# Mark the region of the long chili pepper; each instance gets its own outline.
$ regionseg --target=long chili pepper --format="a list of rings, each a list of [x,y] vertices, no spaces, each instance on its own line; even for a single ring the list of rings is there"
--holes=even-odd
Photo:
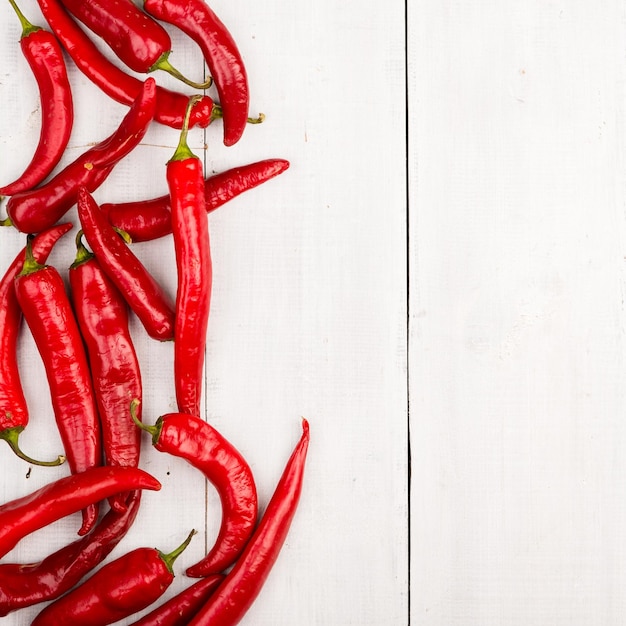
[[[122,104],[131,105],[141,91],[141,81],[121,70],[107,59],[89,37],[68,14],[58,0],[36,0],[48,24],[79,69],[96,85],[112,99]],[[189,96],[157,86],[155,121],[174,128],[181,128]],[[206,95],[195,105],[190,124],[194,126],[207,127],[214,119],[220,107],[214,107],[213,100]]]
[[[29,241],[23,268],[15,280],[15,289],[18,302],[44,364],[56,421],[71,472],[75,474],[101,464],[101,435],[90,372],[83,342],[62,277],[55,267],[48,265],[42,265],[34,259]],[[93,503],[83,514],[83,525],[79,534],[85,534],[96,523],[98,508]]]
[[[286,537],[298,504],[302,487],[304,469],[309,440],[309,428],[307,420],[303,420],[303,433],[286,466],[274,493],[257,528],[242,554],[219,587],[195,616],[188,622],[188,626],[233,626],[241,620],[260,592],[278,556]]]
[[[130,332],[129,326],[128,305],[117,288],[104,272],[94,255],[85,248],[81,240],[83,233],[79,232],[76,238],[77,250],[76,258],[69,271],[69,281],[74,311],[87,351],[101,427],[105,461],[109,465],[138,466],[140,451],[140,433],[128,414],[129,402],[142,395],[142,383],[139,363]],[[125,507],[125,494],[118,494],[109,501],[112,507],[122,511]]]
[[[117,130],[109,137],[85,152],[45,184],[39,188],[12,196],[8,201],[6,209],[12,224],[22,232],[30,233],[39,232],[57,222],[76,202],[78,187],[84,186],[93,192],[108,177],[114,165],[135,148],[144,136],[154,116],[155,106],[156,83],[152,77],[145,81],[142,91],[125,116]]]
[[[150,336],[160,341],[174,339],[174,308],[168,296],[129,247],[107,221],[93,198],[85,188],[80,188],[78,195],[78,216],[86,239],[102,268],[117,287],[141,322]]]
[[[195,531],[194,529],[177,549],[167,554],[153,548],[138,548],[105,565],[90,578],[64,596],[56,600],[41,611],[30,626],[65,626],[69,624],[83,624],[91,626],[106,626],[124,618],[148,606],[160,597],[174,580],[173,563],[188,545]]]
[[[152,443],[157,450],[182,458],[199,470],[216,487],[222,506],[222,520],[217,539],[213,547],[201,561],[187,569],[186,574],[195,578],[220,572],[233,563],[252,534],[257,518],[258,509],[257,492],[251,469],[238,450],[210,425],[198,417],[179,413],[161,415],[154,426],[148,426],[136,420],[138,426],[152,435]],[[134,400],[130,409],[133,416],[138,403]]]
[[[202,387],[202,374],[212,286],[212,264],[209,239],[208,218],[205,206],[204,183],[202,162],[190,149],[187,142],[187,122],[193,101],[192,97],[177,149],[167,164],[166,174],[171,201],[174,249],[175,250],[178,282],[176,297],[174,355],[174,380],[177,403],[180,412],[199,416]]]
[[[39,88],[41,107],[41,127],[39,141],[31,161],[17,180],[0,188],[0,195],[9,196],[33,188],[44,180],[59,162],[69,141],[73,125],[73,98],[62,50],[56,37],[50,32],[30,23],[20,10],[14,0],[9,0],[15,11],[22,25],[20,44],[24,56],[31,68]]]
[[[152,240],[172,233],[172,226],[170,194],[145,201],[122,203],[103,203],[100,208],[111,224],[127,233],[134,242]],[[204,196],[207,213],[213,211],[240,194],[261,184],[288,169],[289,161],[282,159],[269,159],[233,168],[204,179]]]
[[[167,72],[191,87],[202,90],[211,86],[212,80],[201,83],[190,81],[171,65],[169,58],[171,51],[171,38],[163,27],[135,5],[131,0],[91,0],[87,3],[83,0],[62,0],[63,6],[75,17],[101,38],[127,67],[136,72],[145,73],[160,70]]]
[[[126,510],[121,513],[110,509],[98,523],[92,532],[65,546],[36,563],[25,564],[5,563],[0,565],[0,616],[4,616],[13,611],[42,602],[54,600],[72,588],[89,572],[103,561],[126,534],[136,518],[140,503],[141,491],[132,491],[125,502]]]
[[[182,3],[178,0],[144,0],[144,9],[155,18],[171,24],[183,31],[200,46],[218,92],[224,120],[224,145],[231,146],[241,138],[248,120],[249,98],[248,80],[242,57],[233,38],[225,26],[204,0],[186,0]]]
[[[102,466],[86,470],[80,473],[58,479],[24,497],[13,500],[0,506],[0,557],[5,555],[16,546],[18,542],[28,535],[62,518],[74,513],[116,493],[127,492],[140,489],[159,490],[161,485],[154,477],[139,468]]]
[[[14,280],[23,267],[26,253],[26,247],[15,258],[0,281],[0,439],[4,439],[17,455],[30,463],[38,465],[57,465],[65,460],[62,455],[52,462],[44,462],[35,460],[23,453],[18,444],[18,437],[27,425],[29,420],[29,413],[20,378],[17,359],[17,343],[22,318],[22,314],[14,288]],[[31,245],[33,256],[39,263],[44,263],[56,242],[73,227],[71,223],[61,224],[41,233],[32,240]]]
[[[184,589],[165,603],[131,624],[131,626],[186,626],[190,620],[212,594],[223,579],[223,575],[216,574],[199,580]]]

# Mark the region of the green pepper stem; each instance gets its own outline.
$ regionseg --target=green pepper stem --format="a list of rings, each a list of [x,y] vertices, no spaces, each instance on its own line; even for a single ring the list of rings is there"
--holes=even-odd
[[[157,70],[161,70],[166,72],[173,76],[187,85],[195,89],[204,90],[210,88],[213,83],[212,77],[203,83],[199,83],[191,80],[186,77],[170,63],[169,58],[171,51],[166,51],[161,55],[153,65],[149,68],[148,72],[152,72]]]
[[[173,566],[174,562],[177,558],[186,548],[189,544],[192,538],[196,533],[196,529],[192,529],[187,537],[184,542],[173,551],[167,554],[165,554],[160,551],[158,551],[159,556],[163,561],[170,572],[173,573]]]
[[[19,20],[22,27],[22,33],[21,38],[25,38],[32,33],[42,30],[41,27],[34,25],[28,21],[14,0],[8,0],[17,15]]]
[[[45,268],[46,266],[39,263],[34,257],[32,249],[32,240],[34,239],[34,235],[30,234],[27,236],[27,240],[24,264],[22,269],[18,276],[25,276],[36,272]]]
[[[87,249],[83,242],[83,233],[82,229],[78,231],[75,239],[77,251],[75,259],[70,268],[74,269],[86,262],[94,258],[94,254]]]
[[[211,116],[211,120],[214,121],[218,119],[223,119],[223,111],[222,107],[218,104],[214,104],[212,109]],[[247,117],[246,122],[250,124],[259,124],[265,121],[265,113],[261,113],[255,118],[251,117]]]
[[[17,456],[31,464],[41,466],[46,466],[48,467],[60,465],[65,462],[66,458],[64,455],[60,455],[53,461],[39,461],[27,455],[20,449],[18,441],[20,433],[24,430],[24,426],[18,426],[20,427],[9,428],[0,432],[0,438],[7,442],[10,447]]]
[[[13,226],[13,223],[10,217],[6,217],[6,218],[0,221],[0,226],[5,227],[9,227]]]
[[[130,409],[131,418],[138,427],[152,435],[152,442],[154,446],[157,443],[162,429],[162,418],[158,419],[155,425],[148,425],[139,420],[137,413],[137,409],[140,403],[139,399],[135,398],[131,401]]]
[[[182,127],[177,148],[173,156],[171,157],[170,162],[175,161],[180,161],[195,157],[188,144],[188,134],[190,118],[193,107],[201,98],[201,96],[197,95],[191,97],[188,102]]]

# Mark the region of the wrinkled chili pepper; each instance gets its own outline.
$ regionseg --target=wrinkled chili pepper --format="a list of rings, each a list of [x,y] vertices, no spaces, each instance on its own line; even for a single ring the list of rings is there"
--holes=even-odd
[[[126,534],[136,518],[142,491],[132,491],[125,502],[126,510],[121,513],[110,509],[98,523],[92,532],[70,544],[64,546],[37,563],[23,564],[8,563],[0,564],[0,616],[4,616],[13,611],[57,598],[72,588],[89,572],[105,559]]]
[[[14,282],[16,276],[23,268],[26,252],[26,247],[15,258],[0,281],[0,438],[6,441],[18,457],[37,465],[57,465],[66,459],[62,456],[51,462],[44,462],[32,459],[20,450],[18,442],[19,435],[27,425],[29,420],[29,413],[20,378],[17,357],[17,343],[22,318],[22,314],[15,291]],[[71,223],[61,224],[41,233],[32,240],[31,247],[34,258],[40,263],[44,263],[56,242],[73,227]]]
[[[154,548],[138,548],[105,565],[86,581],[42,610],[33,621],[31,626],[67,626],[67,624],[83,624],[91,626],[104,626],[111,624],[147,607],[161,596],[174,580],[173,563],[188,545],[195,531],[194,529],[182,544],[169,554],[165,554]]]
[[[160,341],[174,339],[174,308],[168,296],[105,218],[94,199],[84,187],[78,191],[78,215],[85,238],[103,269],[119,290],[141,322],[150,336]]]
[[[212,286],[212,269],[207,212],[205,206],[203,168],[201,160],[190,150],[187,141],[189,116],[193,102],[193,97],[190,103],[178,146],[174,154],[167,164],[166,175],[171,200],[174,249],[178,276],[175,311],[174,360],[174,381],[178,410],[183,413],[199,416],[202,387],[202,374]]]
[[[76,258],[69,271],[69,280],[73,307],[87,351],[101,427],[105,462],[109,465],[138,466],[140,451],[140,433],[128,414],[128,406],[133,399],[142,396],[142,381],[139,363],[130,332],[129,326],[128,305],[117,288],[104,272],[94,255],[87,250],[81,240],[83,233],[79,232],[76,238],[77,250]],[[111,506],[121,511],[125,508],[125,494],[118,494],[110,499]]]
[[[187,587],[163,604],[130,625],[131,626],[186,626],[193,616],[208,599],[225,576],[216,574],[199,580]]]
[[[303,433],[286,466],[273,495],[257,528],[242,554],[224,580],[207,602],[189,622],[187,626],[233,626],[241,620],[260,592],[279,554],[286,537],[297,507],[302,487],[304,469],[309,440],[309,427],[307,421],[303,419]]]
[[[114,165],[136,147],[143,137],[154,116],[156,85],[153,78],[147,78],[140,94],[123,119],[119,127],[111,136],[88,150],[41,187],[12,196],[8,201],[6,209],[12,224],[22,232],[35,233],[49,227],[61,218],[76,202],[78,187],[84,186],[93,192],[108,177]]]
[[[50,27],[79,69],[96,85],[112,99],[122,104],[131,105],[141,91],[141,81],[121,70],[107,59],[89,37],[68,14],[58,0],[37,0],[43,15]],[[155,120],[162,124],[175,128],[181,128],[189,96],[157,86]],[[190,124],[205,127],[211,123],[219,112],[219,107],[214,106],[212,99],[206,95],[195,105]]]
[[[144,0],[144,10],[155,18],[175,26],[184,32],[200,46],[218,92],[224,123],[224,145],[233,146],[241,137],[248,121],[249,91],[247,75],[242,57],[232,36],[225,26],[204,0],[186,0],[182,2],[175,0]]]
[[[59,162],[69,141],[73,125],[73,104],[72,93],[62,50],[56,37],[50,32],[30,23],[13,0],[9,0],[17,15],[22,26],[20,45],[24,56],[31,68],[39,89],[41,106],[41,127],[39,141],[31,161],[17,180],[0,188],[0,195],[9,196],[33,188],[44,180]]]
[[[103,203],[100,208],[111,224],[127,233],[134,242],[149,241],[172,233],[170,194],[161,197],[143,201],[123,203]],[[288,169],[289,161],[282,159],[269,159],[233,168],[204,179],[204,196],[207,213],[213,211],[240,194],[261,184]]]
[[[175,413],[160,416],[154,426],[148,426],[136,420],[137,425],[152,435],[152,443],[157,450],[182,458],[201,472],[216,487],[222,506],[222,520],[217,539],[213,547],[205,557],[186,571],[187,576],[199,577],[220,572],[233,563],[239,555],[252,534],[257,518],[258,509],[257,492],[251,469],[238,450],[210,425],[197,416]],[[134,414],[137,402],[131,403],[131,414]]]
[[[189,80],[170,64],[169,57],[172,51],[170,36],[162,26],[141,10],[130,0],[91,0],[87,3],[83,0],[62,0],[63,6],[75,17],[101,38],[127,67],[136,72],[142,73],[163,70],[193,88],[202,90],[211,86],[211,80],[200,83]]]
[[[28,495],[0,505],[0,559],[16,546],[18,542],[28,535],[62,518],[79,511],[116,493],[127,492],[140,489],[159,490],[161,486],[158,480],[139,468],[102,466],[89,469],[77,474],[61,478],[49,483]]]
[[[100,428],[89,367],[83,342],[62,277],[55,267],[38,263],[34,258],[29,236],[23,268],[16,278],[14,284],[18,302],[44,364],[56,422],[71,472],[76,474],[101,464],[101,443]],[[98,509],[94,503],[83,514],[83,526],[79,532],[83,535],[90,530],[96,522]]]

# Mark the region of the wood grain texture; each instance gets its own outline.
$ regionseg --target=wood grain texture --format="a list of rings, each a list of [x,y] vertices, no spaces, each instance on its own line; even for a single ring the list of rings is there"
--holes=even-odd
[[[289,158],[292,167],[276,179],[232,201],[210,216],[215,285],[207,339],[205,417],[240,449],[253,468],[264,507],[300,434],[300,415],[310,421],[311,439],[306,480],[301,503],[285,547],[265,588],[242,625],[376,626],[406,623],[408,610],[407,447],[407,346],[404,31],[404,3],[394,0],[382,6],[373,2],[301,4],[266,0],[245,6],[221,2],[211,4],[238,42],[249,72],[252,113],[266,113],[265,124],[249,127],[240,143],[229,149],[221,144],[221,124],[190,132],[191,148],[204,156],[207,173],[270,157]],[[181,572],[202,555],[217,533],[220,512],[217,496],[189,466],[152,450],[146,437],[140,465],[164,483],[161,493],[146,493],[135,526],[108,559],[145,544],[168,550],[179,544],[193,526],[200,531],[175,566],[179,574],[166,596],[188,584]],[[0,169],[2,180],[11,180],[29,160],[39,127],[36,89],[17,50],[19,28],[8,3],[0,6],[0,36],[2,115],[0,119]],[[165,165],[179,139],[177,131],[153,125],[139,148],[120,164],[94,196],[100,203],[165,194]],[[26,329],[20,344],[20,359],[33,419],[22,440],[25,451],[51,457],[60,451],[38,356]],[[70,77],[76,93],[76,122],[66,162],[113,131],[126,110],[102,96],[70,63]],[[144,374],[144,418],[148,423],[175,407],[170,345],[152,342],[135,319],[132,330]],[[3,448],[0,501],[19,496],[66,472],[62,468],[29,468]],[[40,557],[74,539],[78,521],[74,516],[35,534],[6,557],[26,562]],[[168,238],[135,246],[136,253],[173,295],[176,288],[172,240]],[[171,60],[186,75],[201,76],[203,68],[197,47],[168,27],[175,45]],[[1,230],[0,265],[6,266],[25,241],[16,231]],[[64,269],[74,260],[71,235],[54,250],[49,262]],[[3,623],[26,626],[37,613],[36,607],[8,616]],[[34,1],[22,0],[21,9],[34,22],[43,23]],[[169,76],[156,76],[161,85],[178,87]]]
[[[509,2],[420,2],[410,7],[411,261],[411,392],[413,459],[412,623],[428,626],[617,625],[623,623],[626,564],[624,487],[626,435],[624,269],[626,245],[624,154],[624,108],[626,17],[623,2]]]

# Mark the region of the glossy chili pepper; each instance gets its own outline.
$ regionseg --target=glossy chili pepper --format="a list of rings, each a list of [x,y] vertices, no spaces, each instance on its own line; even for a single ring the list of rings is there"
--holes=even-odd
[[[26,19],[14,0],[9,0],[15,11],[22,25],[20,44],[24,56],[31,68],[39,89],[41,106],[41,130],[37,147],[31,161],[17,180],[0,188],[0,195],[9,196],[33,188],[44,180],[59,162],[69,141],[73,125],[73,99],[62,49],[56,37],[50,32],[32,24]]]
[[[105,462],[109,465],[138,466],[140,451],[140,433],[131,419],[128,410],[131,400],[142,396],[142,383],[139,363],[130,332],[129,326],[128,305],[117,288],[104,272],[94,255],[85,248],[81,241],[82,233],[78,232],[76,240],[77,256],[69,271],[69,280],[74,311],[87,351],[101,427]],[[110,499],[111,506],[121,511],[125,508],[125,494],[118,494]]]
[[[100,429],[89,367],[82,338],[67,294],[62,276],[54,266],[39,264],[33,257],[29,240],[23,268],[14,281],[18,302],[42,359],[50,389],[53,411],[71,472],[75,474],[101,464],[101,442]],[[83,525],[79,534],[85,534],[96,523],[98,508],[93,503],[83,514]]]
[[[40,8],[48,24],[79,69],[96,85],[112,99],[122,104],[131,105],[141,91],[142,85],[140,80],[124,72],[108,60],[80,27],[68,14],[58,0],[37,0]],[[155,121],[174,128],[181,128],[189,96],[157,86]],[[197,103],[192,114],[191,126],[207,127],[219,112],[219,107],[215,107],[211,98],[203,95],[202,100]]]
[[[274,493],[258,526],[242,554],[224,580],[207,602],[189,622],[187,626],[233,626],[241,620],[260,592],[279,554],[286,537],[298,504],[302,487],[304,468],[309,440],[309,429],[307,421],[303,419],[303,433],[286,466]]]
[[[168,296],[102,214],[96,202],[85,188],[80,188],[78,195],[78,214],[85,237],[102,268],[117,287],[143,325],[150,336],[160,341],[174,339],[174,308]]]
[[[18,542],[28,535],[60,519],[96,503],[116,493],[133,491],[140,489],[159,490],[161,485],[154,477],[139,468],[123,467],[108,467],[104,466],[89,469],[77,474],[58,479],[24,497],[13,500],[0,506],[0,557],[5,555],[16,546]]]
[[[170,194],[145,201],[122,203],[103,203],[100,208],[112,225],[128,233],[134,242],[149,241],[172,233],[172,226]],[[288,169],[289,161],[282,159],[269,159],[233,168],[204,179],[204,195],[206,211],[211,212],[242,193],[259,185]]]
[[[161,596],[174,580],[173,564],[176,559],[188,545],[195,531],[192,531],[181,545],[169,554],[165,554],[153,548],[138,548],[105,565],[82,584],[43,609],[30,626],[67,626],[67,624],[83,624],[91,626],[104,626],[111,624],[147,607]]]
[[[224,123],[224,144],[230,146],[236,143],[241,137],[248,121],[249,91],[247,75],[242,57],[233,38],[225,26],[204,0],[186,0],[182,3],[178,0],[144,0],[144,10],[157,19],[172,24],[184,32],[200,46],[218,92]]]
[[[179,144],[174,154],[167,164],[166,174],[171,201],[174,249],[176,260],[178,282],[176,297],[174,353],[174,381],[178,410],[183,413],[199,416],[202,387],[202,375],[212,287],[212,264],[209,239],[208,218],[205,206],[203,168],[201,160],[191,152],[187,142],[187,122],[181,132]],[[187,120],[194,99],[190,99]]]
[[[75,204],[79,185],[93,191],[108,177],[114,165],[135,148],[144,136],[154,116],[156,85],[153,78],[148,78],[139,96],[123,119],[118,129],[109,137],[84,153],[45,184],[39,188],[12,196],[8,201],[6,209],[12,224],[22,232],[31,233],[39,232],[55,223]]]
[[[199,580],[184,589],[165,603],[131,624],[131,626],[186,626],[189,621],[212,594],[223,579],[223,575],[216,574]]]
[[[237,449],[209,424],[198,417],[179,413],[170,413],[161,416],[153,427],[137,421],[137,425],[151,434],[153,444],[157,450],[182,458],[199,470],[216,487],[222,506],[222,521],[216,542],[207,555],[199,562],[187,569],[186,574],[192,577],[199,577],[220,572],[232,564],[239,555],[249,539],[256,525],[258,509],[257,492],[251,469]],[[135,410],[137,402],[131,404],[131,413]]]
[[[201,83],[190,81],[171,65],[169,58],[171,51],[171,38],[163,27],[135,5],[131,0],[91,0],[87,3],[83,0],[62,0],[63,6],[72,14],[105,42],[125,65],[135,72],[144,73],[160,70],[165,71],[195,89],[206,89],[211,86],[212,80]]]
[[[17,357],[17,342],[22,318],[22,314],[15,291],[14,284],[15,277],[22,270],[26,253],[26,247],[15,258],[0,281],[0,439],[4,439],[18,456],[32,464],[41,465],[57,465],[66,458],[62,456],[51,462],[37,461],[24,454],[19,447],[18,440],[19,435],[27,425],[29,420],[29,413],[20,378]],[[32,240],[31,245],[33,256],[39,263],[44,263],[56,242],[73,227],[69,222],[54,227],[41,233]]]
[[[126,509],[122,514],[110,509],[98,523],[92,532],[70,544],[64,546],[37,563],[23,564],[8,563],[0,564],[0,616],[4,616],[13,611],[57,598],[72,588],[89,572],[104,560],[126,534],[136,518],[140,503],[141,491],[132,491],[125,502]]]

